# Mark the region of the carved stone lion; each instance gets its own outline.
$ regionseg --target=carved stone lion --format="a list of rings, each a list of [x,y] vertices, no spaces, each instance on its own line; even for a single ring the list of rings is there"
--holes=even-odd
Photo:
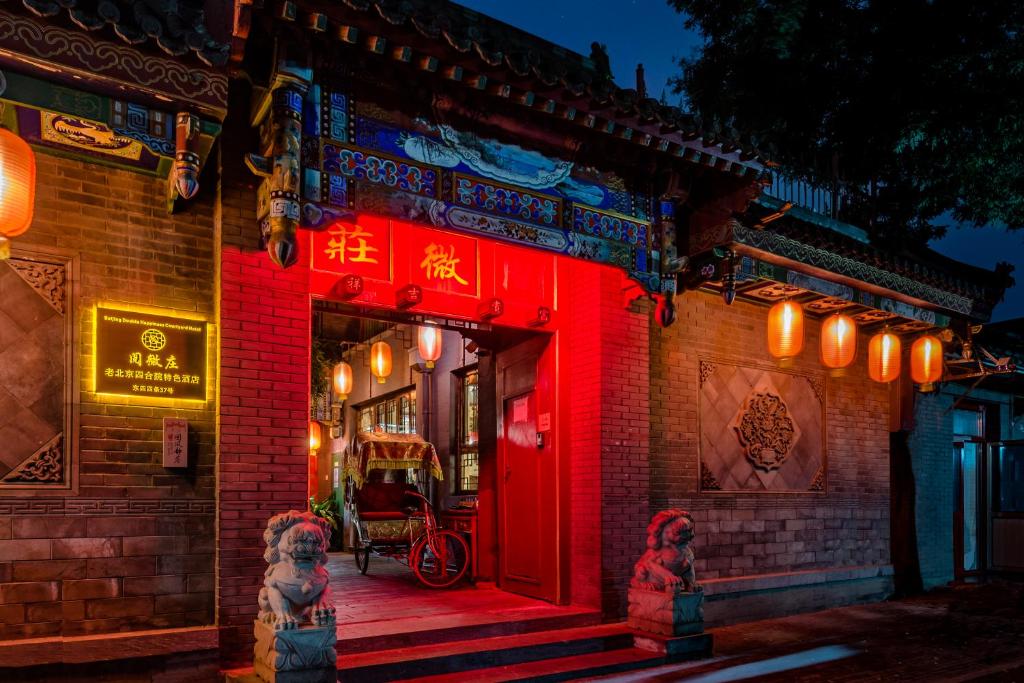
[[[694,566],[694,554],[689,545],[694,536],[694,523],[689,513],[678,509],[672,509],[658,512],[647,527],[647,549],[635,566],[631,587],[657,591],[688,592],[699,592],[703,590],[696,581]]]
[[[267,545],[264,556],[269,565],[265,573],[264,585],[259,594],[259,618],[277,630],[297,628],[305,619],[318,626],[334,624],[335,610],[330,601],[329,576],[325,568],[330,536],[330,528],[327,522],[307,511],[303,512],[293,511],[272,516],[264,533],[264,539]]]

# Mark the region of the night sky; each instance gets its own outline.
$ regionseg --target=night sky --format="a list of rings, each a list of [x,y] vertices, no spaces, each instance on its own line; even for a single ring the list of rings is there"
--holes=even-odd
[[[588,56],[591,43],[597,41],[607,45],[612,69],[617,83],[624,87],[635,87],[635,66],[644,63],[648,93],[659,98],[664,88],[671,103],[679,104],[679,96],[672,93],[667,80],[677,72],[675,58],[688,55],[700,45],[700,37],[684,28],[682,18],[661,0],[459,0],[464,5]],[[980,267],[991,268],[999,261],[1008,261],[1017,266],[1016,277],[1020,284],[1007,292],[1006,300],[996,308],[993,321],[1024,316],[1024,230],[1008,232],[997,228],[951,228],[947,236],[931,245],[943,254]]]

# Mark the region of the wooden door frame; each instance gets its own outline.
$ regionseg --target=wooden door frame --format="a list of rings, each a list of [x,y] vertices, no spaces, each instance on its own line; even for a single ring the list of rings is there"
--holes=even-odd
[[[544,355],[555,343],[555,336],[543,335],[523,342],[511,349],[497,353],[495,364],[496,386],[495,398],[496,432],[498,439],[496,457],[497,557],[495,578],[500,588],[502,583],[504,552],[501,541],[505,524],[505,480],[506,463],[504,411],[505,401],[530,392],[536,392]],[[531,358],[535,360],[532,381],[510,387],[505,385],[504,370],[511,365]],[[553,540],[552,550],[556,555],[552,558],[555,575],[553,579],[553,596],[555,604],[562,604],[564,600],[561,577],[562,562],[558,531],[552,534]],[[562,505],[561,496],[559,461],[555,457],[554,462],[555,519],[551,520],[552,528],[556,528]],[[552,383],[551,412],[556,413],[557,387]],[[557,438],[549,438],[546,448],[557,452]],[[535,410],[539,419],[540,409],[539,396],[535,396]]]

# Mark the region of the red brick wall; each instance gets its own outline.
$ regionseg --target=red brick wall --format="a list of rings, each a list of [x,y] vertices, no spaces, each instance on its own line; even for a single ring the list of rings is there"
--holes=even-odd
[[[257,612],[257,598],[265,570],[263,534],[268,519],[279,512],[307,508],[308,422],[311,305],[307,270],[300,263],[285,271],[271,263],[265,251],[258,249],[258,226],[255,216],[255,189],[248,186],[227,186],[223,191],[220,320],[222,332],[220,397],[219,622],[222,628],[222,654],[231,660],[251,657],[252,622]]]
[[[572,598],[575,603],[600,606],[606,614],[616,616],[625,612],[625,585],[632,574],[632,566],[643,547],[643,531],[649,519],[649,421],[648,336],[649,306],[645,303],[628,304],[623,291],[633,286],[617,269],[572,261],[565,266],[571,278],[568,313],[563,342],[567,355],[563,366],[570,384],[569,424],[571,435],[571,500]]]
[[[80,379],[79,495],[62,497],[44,495],[0,497],[0,640],[212,624],[214,603],[215,419],[213,401],[199,406],[97,396],[92,391],[92,328],[95,303],[175,308],[212,319],[214,311],[213,211],[215,191],[208,187],[186,211],[172,216],[165,211],[166,183],[153,177],[39,153],[35,220],[29,232],[15,241],[15,256],[20,245],[59,250],[79,257],[81,295],[73,310],[81,346]],[[183,471],[162,468],[162,418],[167,416],[189,419],[192,467]],[[215,349],[216,329],[209,344]]]
[[[866,377],[866,335],[858,338],[858,359],[844,377],[827,379],[826,420],[828,471],[828,494],[698,494],[698,359],[703,355],[740,364],[752,362],[771,363],[766,348],[766,307],[738,301],[727,307],[719,296],[691,291],[679,298],[679,321],[669,329],[651,331],[651,510],[679,507],[692,511],[697,523],[696,549],[698,576],[705,579],[831,567],[882,565],[889,564],[889,502],[888,389]],[[820,323],[807,318],[804,350],[792,369],[823,374],[818,355]]]

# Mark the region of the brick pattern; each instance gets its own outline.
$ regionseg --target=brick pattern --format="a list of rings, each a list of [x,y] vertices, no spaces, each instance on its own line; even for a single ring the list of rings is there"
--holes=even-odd
[[[690,291],[679,298],[679,322],[667,329],[652,328],[650,377],[651,441],[651,509],[678,507],[691,511],[697,523],[696,553],[698,575],[705,578],[728,577],[832,567],[889,564],[888,390],[866,377],[866,336],[859,337],[858,360],[843,377],[827,379],[826,414],[828,493],[744,494],[698,493],[699,420],[698,416],[699,358],[712,358],[739,364],[771,364],[766,342],[766,308],[739,301],[727,307],[717,295]],[[824,374],[818,359],[819,323],[808,318],[804,351],[795,363],[795,371]]]
[[[307,483],[311,304],[307,271],[300,263],[284,271],[271,263],[265,251],[258,250],[258,226],[255,216],[255,195],[253,187],[232,184],[223,190],[221,217],[222,244],[220,318],[222,334],[220,401],[220,427],[219,622],[222,627],[222,651],[228,660],[242,660],[251,654],[252,623],[257,611],[257,598],[265,570],[263,533],[268,518],[289,509],[307,509]]]
[[[625,586],[632,572],[632,566],[643,547],[643,530],[649,520],[648,493],[649,410],[647,364],[649,310],[646,305],[629,306],[622,292],[631,285],[617,270],[569,260],[561,264],[573,285],[569,290],[564,345],[571,357],[563,366],[567,371],[570,389],[571,506],[572,602],[600,607],[610,617],[625,613]],[[595,531],[599,530],[600,544],[595,543]]]
[[[0,498],[0,640],[211,624],[213,619],[215,418],[212,403],[196,408],[174,404],[148,405],[92,394],[92,318],[97,302],[180,309],[212,318],[214,309],[212,192],[203,193],[187,211],[170,217],[164,205],[165,184],[156,178],[37,153],[37,198],[34,224],[14,245],[53,248],[79,257],[81,295],[75,310],[81,346],[79,473],[79,497]],[[162,468],[161,421],[166,415],[189,419],[192,466],[183,473]]]

